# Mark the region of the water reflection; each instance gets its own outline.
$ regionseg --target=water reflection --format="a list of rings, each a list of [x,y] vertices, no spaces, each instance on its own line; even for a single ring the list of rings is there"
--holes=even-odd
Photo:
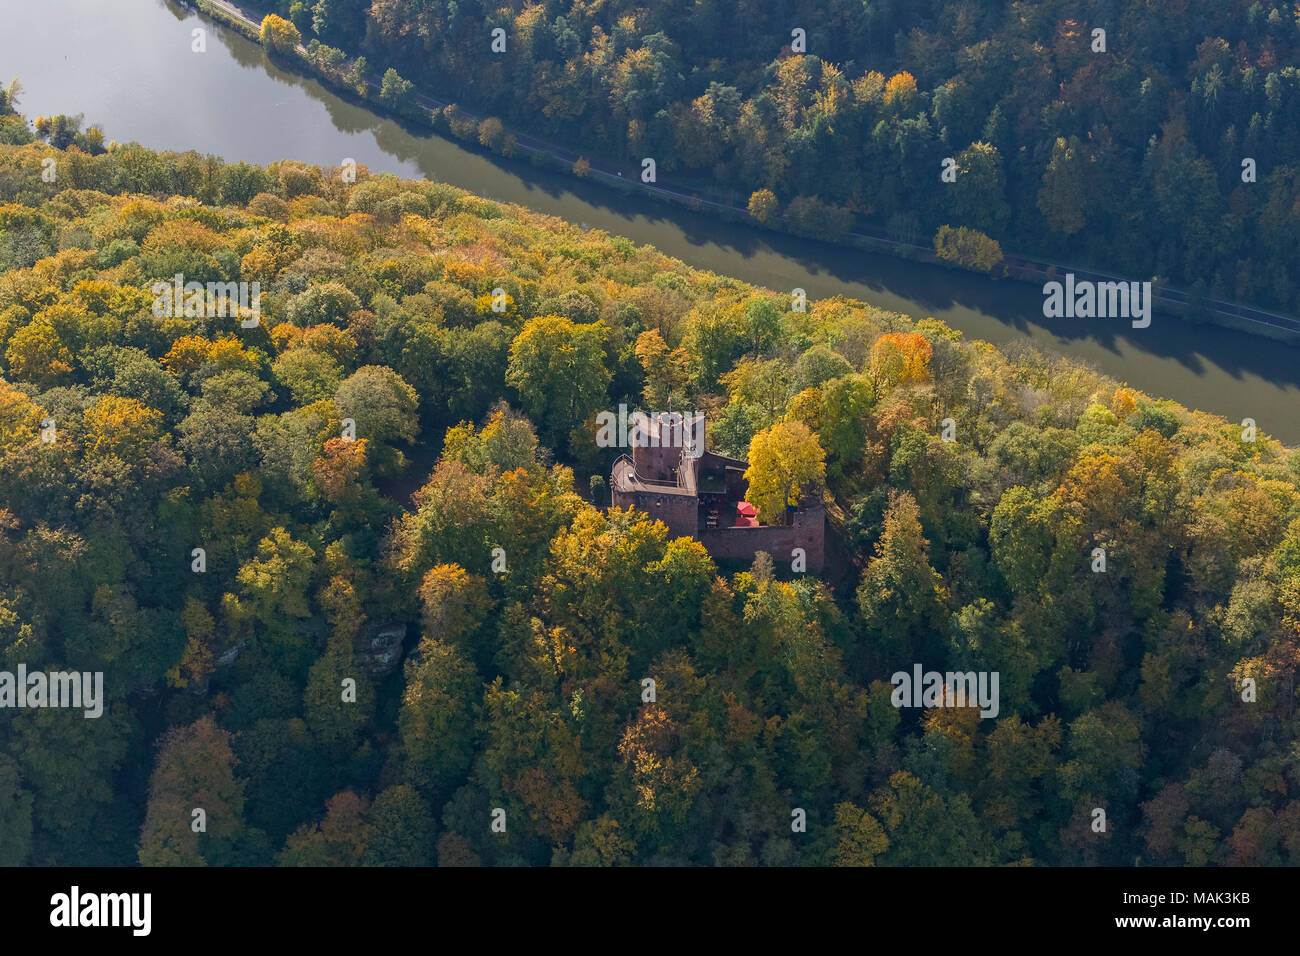
[[[109,139],[134,140],[159,148],[192,149],[259,163],[288,157],[331,166],[350,156],[374,170],[443,180],[484,195],[649,243],[696,266],[781,290],[803,287],[812,298],[845,294],[915,316],[934,315],[971,336],[1003,345],[1019,340],[1071,355],[1141,389],[1237,419],[1253,417],[1264,431],[1300,442],[1300,349],[1221,328],[1197,326],[1158,311],[1149,330],[1132,330],[1125,321],[1044,319],[1037,288],[751,229],[538,169],[527,162],[490,156],[377,115],[308,78],[284,70],[269,60],[260,46],[167,0],[42,0],[0,0],[0,74],[20,76],[25,88],[20,107],[29,115],[78,112],[104,128]],[[190,52],[190,30],[207,29],[207,53]]]

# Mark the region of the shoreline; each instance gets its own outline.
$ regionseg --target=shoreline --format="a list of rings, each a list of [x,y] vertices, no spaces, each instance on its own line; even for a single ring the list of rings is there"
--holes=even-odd
[[[704,189],[683,191],[623,175],[624,170],[607,159],[589,157],[502,125],[504,133],[512,139],[513,155],[483,147],[472,133],[464,138],[456,134],[440,111],[453,106],[476,131],[479,122],[489,118],[417,90],[412,94],[419,107],[417,116],[398,112],[381,103],[372,91],[382,80],[376,73],[366,77],[366,93],[361,93],[312,61],[300,43],[293,57],[273,56],[276,63],[316,79],[336,94],[387,118],[422,127],[443,138],[491,156],[528,159],[532,163],[586,181],[594,181],[623,194],[643,196],[700,213],[711,213],[716,219],[790,237],[809,238],[799,231],[758,221],[746,209],[726,201],[722,194]],[[1209,298],[1143,277],[1125,277],[1008,252],[989,272],[965,268],[939,258],[931,246],[855,229],[839,237],[813,237],[840,247],[886,254],[895,258],[983,276],[994,282],[1003,279],[1038,286],[1072,273],[1076,279],[1100,283],[1150,280],[1153,300],[1160,310],[1192,323],[1213,325],[1291,344],[1300,344],[1300,319],[1245,304]],[[260,46],[260,26],[228,0],[178,0],[184,6],[240,33]],[[590,168],[582,176],[573,172],[573,164],[583,158]]]

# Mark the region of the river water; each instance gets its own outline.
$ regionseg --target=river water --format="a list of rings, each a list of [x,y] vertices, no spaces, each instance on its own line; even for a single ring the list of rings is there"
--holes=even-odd
[[[694,266],[783,291],[803,287],[811,298],[844,294],[918,317],[933,316],[973,337],[1001,344],[1028,339],[1041,348],[1078,358],[1137,389],[1238,420],[1249,416],[1267,433],[1300,445],[1300,349],[1241,332],[1189,323],[1158,312],[1148,329],[1132,329],[1126,320],[1049,320],[1042,318],[1042,295],[1036,287],[728,224],[646,198],[619,194],[520,162],[483,155],[437,136],[417,134],[333,94],[319,83],[283,70],[268,61],[259,45],[165,0],[0,0],[0,83],[16,75],[25,87],[18,106],[29,116],[80,112],[110,139],[262,163],[286,157],[329,166],[351,157],[375,170],[442,181],[649,244]],[[206,29],[206,52],[192,52],[192,30]]]

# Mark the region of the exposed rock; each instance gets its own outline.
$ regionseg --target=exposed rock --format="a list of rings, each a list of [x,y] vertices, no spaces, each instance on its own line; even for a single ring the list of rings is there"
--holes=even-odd
[[[369,642],[366,650],[361,656],[360,664],[373,679],[380,680],[392,673],[400,664],[404,651],[406,624],[391,624],[379,628]]]
[[[216,660],[216,666],[221,667],[227,667],[234,663],[246,647],[246,641],[241,641],[220,655]]]

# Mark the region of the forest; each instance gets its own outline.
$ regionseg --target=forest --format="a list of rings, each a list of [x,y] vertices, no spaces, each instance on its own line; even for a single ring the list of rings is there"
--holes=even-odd
[[[690,267],[645,246],[431,182],[283,161],[263,167],[104,141],[73,117],[22,119],[15,85],[0,100],[0,670],[103,672],[104,713],[0,707],[0,865],[1300,865],[1300,454],[1251,427],[1150,396],[1061,357],[969,340],[933,318],[901,316],[846,297],[807,302]],[[728,568],[642,513],[608,507],[611,449],[593,440],[601,411],[668,404],[705,411],[710,448],[824,485],[828,543],[823,575],[798,574],[783,554]],[[914,667],[999,674],[998,716],[981,720],[978,707],[896,708],[889,676]],[[260,313],[154,308],[175,275],[199,283],[258,283]],[[941,66],[946,40],[914,39]],[[1164,31],[1190,29],[1191,17],[1165,16]]]
[[[381,99],[400,112],[421,113],[410,101],[412,85],[489,117],[479,139],[495,149],[503,124],[636,167],[653,157],[660,181],[727,191],[761,221],[804,234],[832,237],[859,222],[901,241],[926,244],[942,224],[982,231],[1011,251],[1290,312],[1300,311],[1300,239],[1295,211],[1300,200],[1300,16],[1290,5],[1238,0],[1208,3],[1191,0],[869,0],[819,3],[773,0],[635,2],[570,0],[280,0],[264,5],[291,19],[318,68],[365,87],[365,67],[385,73]],[[454,133],[462,119],[457,106],[445,120]]]

